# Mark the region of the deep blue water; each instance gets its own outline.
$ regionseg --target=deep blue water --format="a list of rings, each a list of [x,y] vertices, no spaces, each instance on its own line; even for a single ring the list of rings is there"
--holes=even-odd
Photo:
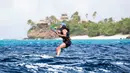
[[[0,40],[0,73],[51,73],[55,72],[64,73],[130,73],[130,40],[72,40],[72,45],[68,48],[64,49],[60,56],[61,57],[57,57],[53,58],[52,56],[55,55],[55,48],[63,42],[60,40]]]

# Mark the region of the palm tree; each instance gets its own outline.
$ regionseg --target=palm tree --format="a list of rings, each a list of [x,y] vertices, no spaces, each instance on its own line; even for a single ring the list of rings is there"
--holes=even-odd
[[[37,23],[33,22],[30,18],[27,22],[28,25],[35,26],[35,24]]]
[[[113,18],[112,17],[108,19],[110,24],[111,23],[113,22]]]
[[[88,14],[86,14],[86,18],[88,18]]]
[[[76,11],[71,17],[74,22],[79,22],[81,20],[79,15],[77,14],[80,14]]]
[[[79,14],[77,11],[74,13],[73,14],[71,17],[72,18],[74,16]]]
[[[32,21],[30,18],[27,22],[28,25],[30,25]]]
[[[106,19],[105,17],[104,22],[107,23],[108,21],[107,17]]]
[[[94,20],[97,14],[97,12],[95,11],[92,16],[93,16],[93,18]]]

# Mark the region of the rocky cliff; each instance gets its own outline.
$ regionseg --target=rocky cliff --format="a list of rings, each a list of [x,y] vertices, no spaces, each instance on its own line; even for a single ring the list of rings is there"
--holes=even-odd
[[[55,33],[50,29],[48,24],[46,23],[40,23],[42,24],[37,24],[37,26],[34,26],[29,30],[27,35],[29,39],[41,38],[42,39],[53,39],[59,37],[55,34],[57,33]]]

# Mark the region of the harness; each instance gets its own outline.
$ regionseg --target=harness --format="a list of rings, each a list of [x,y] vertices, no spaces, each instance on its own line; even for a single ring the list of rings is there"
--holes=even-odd
[[[67,31],[66,37],[62,37],[63,41],[63,42],[70,41],[69,29],[65,28],[60,28],[61,34],[63,34],[62,30],[66,29]]]

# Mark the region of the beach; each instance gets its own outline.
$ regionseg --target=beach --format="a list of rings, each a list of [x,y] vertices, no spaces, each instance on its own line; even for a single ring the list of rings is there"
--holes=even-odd
[[[79,39],[83,40],[88,39],[126,39],[126,37],[130,36],[127,34],[128,35],[116,34],[118,35],[109,36],[105,36],[101,35],[103,36],[90,37],[88,35],[76,36],[71,36],[72,41],[74,39]],[[58,39],[62,39],[60,38],[55,38]]]

